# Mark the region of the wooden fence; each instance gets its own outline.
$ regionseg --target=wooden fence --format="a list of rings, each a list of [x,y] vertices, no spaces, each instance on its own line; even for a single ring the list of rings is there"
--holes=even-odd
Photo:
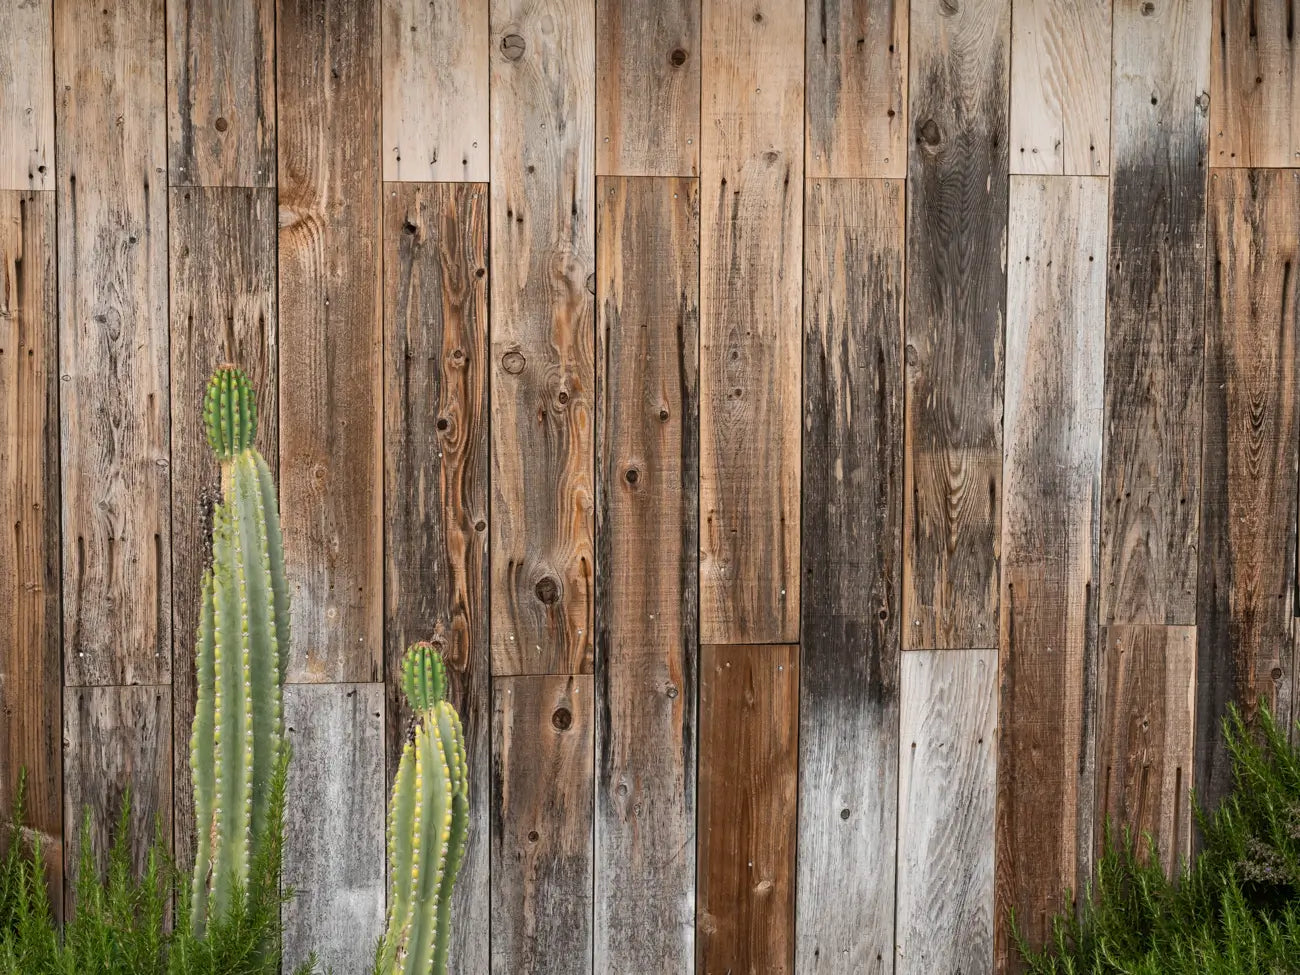
[[[260,394],[261,448],[278,470],[294,603],[287,727],[295,749],[286,877],[300,892],[285,912],[292,958],[315,946],[338,973],[364,971],[385,908],[384,800],[407,725],[393,678],[405,643],[430,637],[446,650],[469,737],[474,829],[455,909],[457,973],[979,973],[1014,969],[1008,908],[1040,939],[1064,889],[1087,880],[1104,816],[1153,832],[1168,865],[1191,846],[1190,786],[1212,802],[1229,784],[1218,724],[1230,701],[1293,713],[1297,519],[1300,47],[1286,0],[712,0],[0,0],[0,800],[30,771],[30,820],[68,872],[83,804],[95,810],[99,846],[129,784],[138,827],[160,816],[183,863],[194,846],[188,759],[197,596],[217,478],[198,420],[205,377],[227,358],[250,370]]]

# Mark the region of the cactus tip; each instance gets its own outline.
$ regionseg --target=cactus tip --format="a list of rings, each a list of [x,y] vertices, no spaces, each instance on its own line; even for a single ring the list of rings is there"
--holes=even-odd
[[[255,399],[250,381],[243,370],[228,364],[218,367],[209,381],[204,401],[203,413],[209,444],[220,459],[227,459],[251,447],[255,439],[257,413]]]
[[[447,681],[444,662],[438,650],[429,642],[421,641],[409,646],[403,661],[403,685],[408,701],[413,709],[418,713],[426,712],[445,697]]]

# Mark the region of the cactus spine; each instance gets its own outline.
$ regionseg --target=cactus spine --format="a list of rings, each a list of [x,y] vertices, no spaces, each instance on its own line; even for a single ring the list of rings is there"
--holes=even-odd
[[[223,366],[214,373],[205,395],[204,416],[208,439],[221,464],[222,499],[214,509],[212,564],[204,575],[196,655],[197,700],[191,748],[197,831],[192,908],[196,932],[201,932],[208,917],[219,915],[230,906],[235,890],[248,884],[250,866],[265,835],[274,773],[283,749],[282,688],[289,644],[288,599],[278,508],[273,480],[264,458],[255,450],[256,408],[248,378],[238,369]]]
[[[449,943],[452,890],[466,847],[468,828],[468,777],[462,724],[456,710],[445,700],[446,676],[443,660],[429,643],[418,643],[409,648],[403,662],[403,687],[417,718],[414,734],[404,748],[393,786],[388,825],[391,890],[387,928],[379,949],[378,975],[425,975],[446,973]]]

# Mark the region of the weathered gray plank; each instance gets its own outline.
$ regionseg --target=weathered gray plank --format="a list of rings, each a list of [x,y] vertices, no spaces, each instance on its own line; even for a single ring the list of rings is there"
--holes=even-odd
[[[490,703],[487,586],[487,388],[488,322],[486,269],[487,187],[482,184],[389,183],[384,196],[385,418],[385,658],[387,685],[386,738],[387,782],[394,778],[413,717],[400,686],[402,654],[411,643],[424,638],[442,650],[451,679],[450,699],[461,714],[470,773],[470,834],[455,892],[451,963],[456,973],[482,973],[488,969],[490,744],[489,713]]]
[[[167,56],[170,186],[189,185],[268,187],[276,185],[275,0],[167,0]]]
[[[384,922],[386,887],[384,735],[384,688],[380,683],[287,685],[284,692],[285,731],[293,752],[288,782],[283,883],[294,888],[296,895],[282,910],[284,959],[286,970],[315,950],[322,969],[341,973],[369,971]]]
[[[597,426],[598,461],[596,674],[597,728],[595,903],[595,970],[599,972],[689,971],[694,963],[696,672],[698,589],[698,186],[694,179],[605,178],[598,181],[597,286],[599,388]]]
[[[1205,171],[1210,3],[1168,3],[1116,0],[1114,8],[1111,216],[1106,363],[1106,418],[1101,547],[1101,623],[1192,624],[1195,616],[1200,486],[1205,228]]]
[[[162,0],[126,0],[86,9],[57,3],[54,20],[58,130],[58,241],[61,401],[64,671],[68,685],[167,683],[171,665],[170,560],[165,62]]]
[[[1107,209],[1107,182],[1100,177],[1012,176],[1010,188],[1001,623],[1001,714],[998,770],[996,955],[999,969],[1015,969],[1018,960],[1008,913],[1013,911],[1020,930],[1037,948],[1051,935],[1051,919],[1069,906],[1061,899],[1065,890],[1083,891],[1092,874],[1097,668],[1096,600],[1102,435]]]
[[[804,975],[890,972],[893,964],[896,837],[902,520],[903,344],[902,338],[904,183],[893,180],[812,180],[807,185],[805,208],[804,307],[803,563],[805,567],[800,680],[798,913],[795,971]]]
[[[906,651],[902,654],[898,836],[897,975],[930,975],[937,972],[988,975],[993,969],[994,847],[997,700],[997,653],[991,650]]]
[[[0,4],[0,92],[5,93],[0,103],[0,190],[37,190],[54,189],[55,124],[54,113],[54,64],[52,40],[52,1]]]
[[[492,972],[498,975],[587,975],[592,972],[592,880],[594,687],[590,675],[501,677],[493,680],[492,915]]]

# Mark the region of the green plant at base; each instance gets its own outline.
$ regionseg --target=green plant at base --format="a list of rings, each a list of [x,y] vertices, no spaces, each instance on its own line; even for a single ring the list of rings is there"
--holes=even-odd
[[[455,708],[445,700],[446,676],[443,660],[429,643],[418,643],[409,648],[403,662],[403,687],[417,718],[414,734],[405,746],[394,782],[387,829],[391,882],[390,904],[386,931],[377,951],[376,972],[380,975],[426,975],[446,972],[450,935],[450,916],[453,887],[465,850],[468,833],[468,777],[462,724]]]
[[[192,891],[193,927],[201,933],[209,917],[231,908],[235,890],[248,884],[250,867],[267,832],[273,774],[283,748],[282,688],[289,644],[289,604],[278,510],[273,479],[265,461],[253,445],[256,428],[256,404],[246,375],[238,369],[223,366],[211,377],[203,406],[208,440],[221,465],[222,499],[213,512],[212,564],[203,578],[196,656],[197,699],[191,750],[197,833]]]

